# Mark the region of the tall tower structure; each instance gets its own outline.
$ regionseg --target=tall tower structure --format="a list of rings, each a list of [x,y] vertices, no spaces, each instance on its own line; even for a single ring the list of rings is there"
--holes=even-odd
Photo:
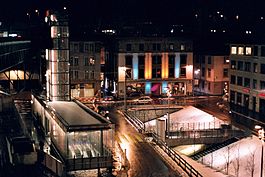
[[[55,12],[57,11],[47,11],[45,22],[49,23],[52,45],[51,49],[46,49],[46,54],[47,66],[46,77],[47,101],[70,101],[70,91],[69,68],[69,32],[68,19],[66,14]]]

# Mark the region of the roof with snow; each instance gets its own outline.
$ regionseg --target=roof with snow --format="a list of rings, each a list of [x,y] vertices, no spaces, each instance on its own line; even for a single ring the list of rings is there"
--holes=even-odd
[[[187,123],[196,122],[210,122],[214,121],[214,116],[203,111],[192,106],[189,106],[185,108],[171,114],[170,115],[170,119],[171,123],[184,123],[189,122]]]
[[[100,115],[94,112],[90,109],[83,105],[73,101],[55,101],[51,102],[48,102],[48,104],[52,109],[58,117],[57,117],[61,122],[66,127],[68,131],[76,131],[81,130],[96,129],[109,128],[110,123],[107,119]]]

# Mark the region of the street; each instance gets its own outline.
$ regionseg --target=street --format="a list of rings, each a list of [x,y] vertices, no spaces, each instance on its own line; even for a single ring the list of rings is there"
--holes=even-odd
[[[127,172],[128,176],[133,177],[175,177],[180,176],[179,173],[174,171],[167,166],[158,155],[147,142],[144,141],[143,136],[139,133],[126,121],[122,115],[117,112],[117,110],[112,110],[109,115],[110,119],[116,126],[116,133],[115,138],[120,144],[123,149],[125,149],[127,158],[129,162],[129,168]]]

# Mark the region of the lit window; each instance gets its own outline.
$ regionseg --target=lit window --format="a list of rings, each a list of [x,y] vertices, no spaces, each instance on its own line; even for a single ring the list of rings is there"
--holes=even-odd
[[[237,47],[231,47],[231,54],[237,54]]]
[[[181,49],[180,47],[181,51],[183,51],[185,50],[185,45],[183,44],[181,44]]]
[[[246,47],[246,55],[251,55],[252,53],[252,48],[250,47]]]
[[[238,55],[244,55],[244,47],[238,47]]]

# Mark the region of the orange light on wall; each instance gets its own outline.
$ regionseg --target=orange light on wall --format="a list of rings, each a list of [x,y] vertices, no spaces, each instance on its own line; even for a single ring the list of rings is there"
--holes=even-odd
[[[146,53],[145,56],[145,79],[151,79],[152,77],[152,58],[151,53]]]
[[[168,78],[168,53],[162,53],[162,79]]]

